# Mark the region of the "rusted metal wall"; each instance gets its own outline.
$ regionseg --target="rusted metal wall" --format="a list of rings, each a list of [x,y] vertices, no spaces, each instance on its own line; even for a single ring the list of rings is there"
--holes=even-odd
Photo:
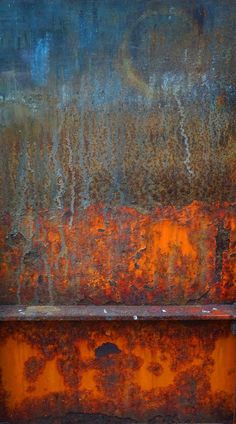
[[[141,423],[158,424],[162,423],[233,422],[233,402],[232,393],[234,389],[235,375],[233,371],[235,364],[236,339],[231,333],[229,323],[210,322],[176,323],[167,321],[158,323],[146,322],[106,322],[74,323],[70,322],[34,323],[30,322],[4,323],[1,330],[0,357],[4,364],[2,371],[3,390],[1,394],[3,402],[3,415],[14,422],[25,423],[28,418],[32,419],[32,423],[110,423]],[[55,417],[64,416],[62,421]],[[4,405],[8,406],[4,413]]]
[[[119,319],[119,306],[175,305],[177,309],[171,316],[187,316],[189,309],[178,309],[180,305],[217,305],[197,313],[233,318],[233,303],[236,299],[236,35],[236,4],[234,0],[49,0],[1,0],[0,5],[0,211],[1,287],[0,291],[1,317],[35,318],[44,315],[66,317],[70,312],[57,313],[59,305],[114,305]],[[52,416],[51,422],[60,416],[67,422],[79,422],[79,414],[92,413],[99,423],[118,422],[118,417],[154,423],[166,418],[167,422],[233,420],[233,394],[235,359],[230,323],[109,323],[6,323],[2,324],[0,354],[2,418],[16,422]],[[96,349],[104,343],[115,344],[104,357],[96,357]],[[153,317],[156,313],[138,309],[143,318]],[[81,422],[89,421],[89,416],[81,415]],[[92,319],[100,313],[90,309]],[[158,316],[169,312],[162,308]],[[232,308],[225,314],[225,304]]]
[[[182,1],[62,1],[1,1],[1,183],[2,237],[1,304],[73,303],[90,302],[161,303],[165,302],[178,303],[195,302],[200,298],[207,302],[232,302],[235,295],[235,184],[236,180],[235,113],[236,96],[235,79],[235,32],[236,6],[234,0]]]
[[[173,303],[171,304],[232,302],[235,298],[235,275],[236,263],[235,259],[236,227],[235,210],[233,205],[210,206],[193,203],[180,209],[173,206],[155,208],[149,212],[143,212],[127,206],[113,207],[107,210],[105,206],[91,205],[83,211],[74,213],[72,227],[66,213],[59,211],[40,212],[35,220],[33,210],[28,211],[22,218],[21,231],[11,233],[12,223],[7,221],[3,227],[3,234],[1,239],[3,251],[2,284],[1,296],[4,303],[43,304],[73,304],[94,302],[100,304],[109,302],[131,304],[152,304]]]

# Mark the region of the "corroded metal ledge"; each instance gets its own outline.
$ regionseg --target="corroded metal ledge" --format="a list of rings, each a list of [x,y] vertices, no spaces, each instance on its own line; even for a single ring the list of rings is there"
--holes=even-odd
[[[4,305],[0,306],[0,320],[5,321],[10,321],[65,320],[73,320],[77,321],[84,320],[170,320],[232,320],[236,319],[236,305],[212,305],[203,305],[167,306],[165,305],[161,306],[139,305],[135,306],[115,305],[107,305],[103,306],[91,305],[66,306],[64,305],[25,306],[21,305]]]

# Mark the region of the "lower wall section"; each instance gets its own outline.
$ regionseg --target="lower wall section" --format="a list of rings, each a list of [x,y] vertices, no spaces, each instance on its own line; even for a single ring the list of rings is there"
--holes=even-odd
[[[1,420],[13,423],[26,422],[30,419],[32,423],[125,423],[140,422],[144,423],[213,422],[233,422],[236,338],[231,333],[230,322],[174,322],[170,321],[166,322],[58,322],[2,322],[0,330],[0,358],[1,380],[0,392],[1,406]]]

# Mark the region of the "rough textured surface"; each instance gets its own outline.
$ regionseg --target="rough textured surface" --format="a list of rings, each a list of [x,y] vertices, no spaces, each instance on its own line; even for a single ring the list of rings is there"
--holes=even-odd
[[[151,1],[104,0],[79,2],[66,0],[49,1],[1,1],[1,106],[1,147],[4,154],[1,169],[3,180],[2,206],[14,211],[14,226],[18,224],[27,207],[37,210],[70,208],[73,220],[73,211],[98,201],[108,204],[116,202],[149,209],[158,204],[185,204],[197,200],[211,201],[235,200],[235,111],[236,99],[235,76],[235,26],[236,6],[233,0],[190,1],[185,0]]]
[[[75,309],[87,304],[100,320],[99,310],[107,305],[140,307],[145,319],[147,306],[156,308],[161,319],[166,313],[177,319],[183,305],[188,306],[189,317],[220,317],[217,308],[222,308],[224,319],[230,319],[236,295],[236,44],[236,2],[231,0],[0,0],[0,305],[17,307],[21,318],[40,318],[42,310],[52,318],[69,305]],[[132,322],[3,322],[0,329],[0,412],[3,419],[12,423],[89,424],[232,422],[235,370],[234,343],[230,322],[139,322],[135,312]],[[200,313],[196,304],[204,304]]]
[[[91,303],[157,304],[230,303],[236,299],[236,281],[235,277],[236,261],[235,251],[236,245],[236,230],[235,205],[210,206],[194,203],[183,208],[178,209],[172,206],[157,209],[153,212],[143,213],[125,206],[107,209],[98,205],[89,207],[80,214],[75,212],[72,227],[67,215],[60,212],[47,212],[38,214],[36,221],[31,210],[24,216],[23,221],[17,233],[11,233],[12,225],[10,217],[5,216],[0,243],[2,248],[1,291],[1,304],[68,304]]]
[[[37,418],[50,423],[66,423],[89,422],[107,424],[113,423],[140,422],[151,424],[207,422],[216,423],[233,423],[236,338],[231,334],[230,322],[139,322],[58,322],[32,323],[28,322],[2,323],[0,331],[0,342],[1,398],[4,407],[0,408],[2,420],[9,420],[14,423],[31,421],[37,423]]]
[[[51,304],[91,302],[100,304],[109,302],[129,304],[207,302],[231,302],[235,296],[234,286],[235,272],[236,128],[235,124],[236,86],[235,67],[236,5],[234,0],[179,1],[111,0],[82,1],[62,0],[41,1],[3,0],[0,5],[1,22],[0,67],[0,114],[1,184],[0,207],[2,217],[1,304]]]

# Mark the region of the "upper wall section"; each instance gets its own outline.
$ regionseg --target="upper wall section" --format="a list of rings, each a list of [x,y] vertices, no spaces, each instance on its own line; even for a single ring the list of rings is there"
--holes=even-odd
[[[236,5],[234,0],[180,1],[124,1],[117,0],[65,1],[2,0],[0,6],[1,23],[0,52],[1,158],[1,177],[3,185],[1,207],[19,217],[28,206],[38,210],[67,208],[73,211],[96,202],[127,205],[149,209],[161,204],[185,205],[195,200],[208,201],[235,200],[236,163],[235,154],[236,122],[235,118],[236,96],[235,78],[236,60],[235,35]]]
[[[2,261],[1,270],[1,303],[47,303],[114,302],[130,304],[152,303],[232,302],[235,298],[235,210],[236,190],[236,4],[235,0],[169,0],[157,1],[135,0],[7,0],[1,0],[0,5],[0,191]]]

